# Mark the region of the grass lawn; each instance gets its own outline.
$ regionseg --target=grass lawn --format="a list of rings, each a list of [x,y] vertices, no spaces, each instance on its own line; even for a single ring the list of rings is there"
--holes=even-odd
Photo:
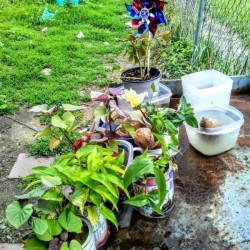
[[[79,91],[88,85],[93,86],[105,86],[110,80],[105,78],[107,71],[111,71],[104,64],[116,62],[116,53],[122,50],[122,43],[116,40],[126,38],[129,31],[124,27],[124,22],[128,20],[124,4],[126,0],[100,0],[96,1],[88,0],[80,0],[79,6],[59,6],[55,4],[53,0],[0,0],[0,83],[1,95],[5,95],[5,100],[15,105],[25,105],[29,107],[33,105],[42,103],[55,104],[59,105],[63,103],[79,104],[82,101],[88,100],[89,96],[79,96]],[[57,12],[55,18],[44,21],[39,21],[45,6],[53,13]],[[46,75],[41,71],[48,67],[51,71],[51,75]],[[81,39],[77,39],[77,35],[81,30],[85,37]],[[48,27],[48,31],[44,33],[40,31],[45,27]]]

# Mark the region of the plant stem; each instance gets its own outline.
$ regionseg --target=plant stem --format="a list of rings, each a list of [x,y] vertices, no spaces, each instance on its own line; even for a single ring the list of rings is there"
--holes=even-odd
[[[67,134],[68,133],[64,133],[66,132],[64,131],[60,128],[59,127],[60,130],[69,142],[73,145],[74,145],[73,141],[71,140]]]

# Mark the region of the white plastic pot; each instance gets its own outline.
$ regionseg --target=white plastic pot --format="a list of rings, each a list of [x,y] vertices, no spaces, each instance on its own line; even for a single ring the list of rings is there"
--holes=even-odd
[[[223,107],[213,106],[211,107],[206,107],[198,109],[195,109],[195,116],[199,123],[203,116],[209,118],[218,122],[223,126],[220,127],[203,129],[205,128],[194,128],[185,123],[186,130],[189,141],[192,146],[197,150],[205,155],[211,156],[219,154],[229,150],[233,148],[236,144],[240,129],[244,122],[243,114],[232,106]]]

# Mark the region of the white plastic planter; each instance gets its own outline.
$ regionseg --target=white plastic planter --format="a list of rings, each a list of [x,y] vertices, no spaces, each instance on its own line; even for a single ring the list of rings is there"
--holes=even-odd
[[[195,110],[195,116],[199,123],[202,117],[207,117],[218,122],[223,126],[215,128],[194,128],[184,123],[186,128],[187,133],[190,144],[197,150],[205,155],[211,156],[219,154],[231,149],[235,146],[239,134],[240,128],[244,122],[243,114],[235,108],[231,106],[223,107],[214,106],[210,107],[206,107]]]
[[[188,103],[190,103],[193,107],[210,106],[216,105],[220,106],[224,106],[229,105],[230,98],[233,81],[231,78],[215,70],[206,70],[208,71],[203,71],[183,76],[182,78],[183,94],[186,98]]]

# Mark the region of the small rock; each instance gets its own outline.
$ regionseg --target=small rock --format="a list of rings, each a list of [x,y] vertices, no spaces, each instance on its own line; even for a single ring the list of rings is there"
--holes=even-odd
[[[48,75],[46,76],[50,75],[52,70],[51,69],[46,67],[47,68],[42,69],[42,71],[41,72],[46,75]]]
[[[200,127],[205,128],[215,128],[223,126],[217,121],[211,119],[207,117],[202,117],[201,121],[200,122]]]
[[[48,31],[48,27],[43,27],[45,28],[42,28],[41,32],[44,33],[46,33]]]
[[[77,34],[77,38],[80,39],[85,37],[83,33],[84,32],[81,32]]]

